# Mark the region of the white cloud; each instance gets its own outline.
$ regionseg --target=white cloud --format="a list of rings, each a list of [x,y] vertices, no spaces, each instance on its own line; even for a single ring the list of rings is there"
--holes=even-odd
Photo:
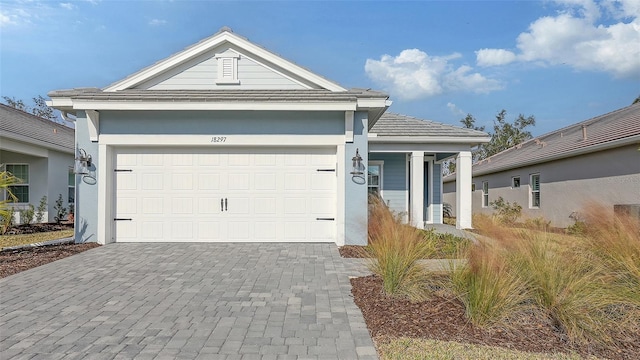
[[[475,52],[477,57],[477,65],[485,67],[490,66],[504,65],[512,62],[516,60],[516,55],[512,52],[507,50],[501,49],[486,49],[481,49]]]
[[[405,49],[398,56],[384,55],[379,60],[367,59],[365,66],[365,70],[370,79],[382,85],[395,96],[405,99],[417,99],[455,91],[486,92],[502,88],[499,82],[485,77],[478,73],[473,73],[471,67],[464,65],[457,68],[449,62],[462,56],[457,53],[446,56],[430,56],[426,53],[418,49]]]
[[[456,106],[454,103],[448,102],[446,106],[454,115],[465,115],[465,112]]]
[[[11,18],[12,17],[1,12],[0,13],[0,27],[2,27],[10,25],[15,24],[15,21]]]
[[[73,10],[75,7],[76,6],[71,3],[62,3],[58,4],[63,8],[69,10]]]
[[[511,61],[533,62],[549,65],[567,65],[579,70],[599,71],[611,73],[616,77],[640,77],[640,4],[637,0],[624,1],[612,3],[596,3],[592,1],[563,0],[557,2],[564,7],[557,15],[542,17],[531,23],[527,31],[520,34],[516,41],[519,52],[516,54],[504,49],[482,49],[476,52],[478,66],[493,66],[506,64],[511,52],[514,56]],[[621,21],[609,25],[597,22],[606,13],[617,19],[631,19],[627,22]]]
[[[151,19],[148,24],[152,26],[161,26],[166,24],[167,22],[166,20],[160,19]]]

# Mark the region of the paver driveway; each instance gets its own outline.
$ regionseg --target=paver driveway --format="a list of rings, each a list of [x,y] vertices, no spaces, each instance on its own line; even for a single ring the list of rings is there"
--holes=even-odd
[[[376,353],[361,313],[353,302],[344,262],[333,244],[248,244],[190,244],[110,244],[21,273],[0,280],[0,358],[51,359],[341,359],[376,359]]]

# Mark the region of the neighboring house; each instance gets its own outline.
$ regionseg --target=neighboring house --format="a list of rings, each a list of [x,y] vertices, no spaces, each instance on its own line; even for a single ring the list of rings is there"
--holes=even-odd
[[[334,242],[340,244],[367,244],[368,192],[379,192],[394,210],[407,213],[413,224],[422,228],[426,222],[441,223],[439,160],[458,155],[463,182],[471,182],[471,147],[489,140],[486,134],[397,115],[383,115],[391,103],[385,93],[362,89],[347,89],[284,59],[223,27],[219,33],[103,89],[58,90],[50,93],[50,105],[76,118],[78,150],[92,156],[90,175],[97,181],[79,183],[76,213],[76,241],[118,242],[241,241],[264,242]],[[462,227],[471,227],[471,207],[458,214]],[[470,186],[459,198],[471,200]]]
[[[13,206],[16,211],[25,209],[30,204],[37,208],[42,197],[47,196],[47,216],[45,220],[54,221],[55,212],[53,207],[57,198],[61,194],[64,201],[64,206],[68,208],[74,201],[74,195],[75,177],[72,171],[74,163],[74,129],[2,104],[0,104],[0,171],[8,171],[23,181],[12,187],[12,191],[17,198],[17,202]],[[14,219],[19,220],[17,211]],[[6,198],[6,192],[0,196]]]
[[[489,203],[500,197],[509,202],[516,202],[523,207],[522,213],[525,218],[543,217],[555,226],[564,227],[571,225],[590,202],[600,203],[613,211],[614,205],[640,204],[640,104],[635,104],[540,136],[473,164],[473,212],[488,214],[494,212]],[[456,180],[452,175],[444,179],[444,201],[454,205]]]

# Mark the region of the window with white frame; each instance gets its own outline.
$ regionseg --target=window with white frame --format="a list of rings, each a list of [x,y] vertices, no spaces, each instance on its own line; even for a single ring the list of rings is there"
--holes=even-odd
[[[511,186],[513,188],[520,188],[520,177],[518,176],[514,177],[512,177]]]
[[[483,181],[482,184],[482,207],[488,207],[489,201],[489,188],[488,181]]]
[[[368,179],[368,192],[371,194],[375,194],[380,195],[382,187],[382,168],[383,164],[380,162],[370,162],[367,169],[368,171],[367,175]]]
[[[530,179],[530,208],[539,208],[540,206],[540,174],[531,174]]]
[[[10,173],[17,178],[20,179],[20,182],[8,187],[9,191],[17,198],[16,203],[29,203],[29,164],[7,164],[4,166],[4,170]],[[5,196],[6,199],[10,200],[6,195]]]
[[[68,177],[68,204],[72,205],[73,203],[74,205],[75,195],[75,173],[73,172],[73,168],[69,168]]]

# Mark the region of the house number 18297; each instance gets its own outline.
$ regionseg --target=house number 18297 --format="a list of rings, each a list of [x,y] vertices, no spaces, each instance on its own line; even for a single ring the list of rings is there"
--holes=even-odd
[[[226,142],[227,137],[225,136],[215,136],[211,138],[211,143],[221,143]]]

